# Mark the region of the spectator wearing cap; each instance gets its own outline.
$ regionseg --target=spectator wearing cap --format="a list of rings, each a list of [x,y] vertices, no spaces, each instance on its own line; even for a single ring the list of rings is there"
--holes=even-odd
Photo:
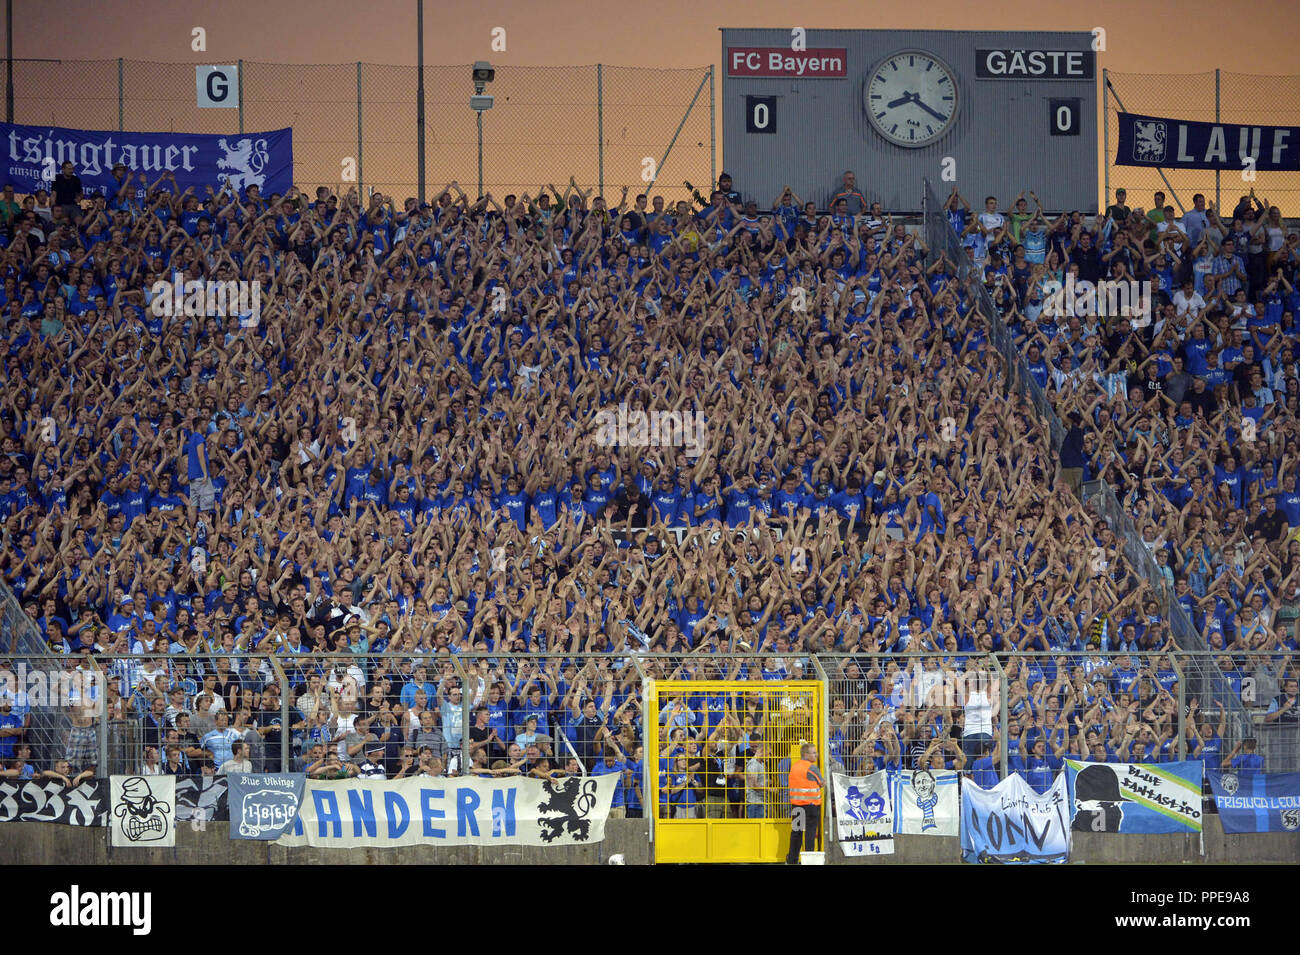
[[[596,762],[600,751],[600,740],[609,734],[606,720],[607,712],[600,709],[595,698],[587,697],[581,701],[575,693],[572,707],[575,733],[574,746],[579,757],[590,771]]]
[[[386,780],[386,771],[384,765],[385,744],[373,734],[369,734],[364,745],[362,756],[358,761],[358,770],[357,774],[360,778]]]
[[[618,777],[610,813],[611,818],[627,818],[627,794],[623,779],[628,766],[626,757],[618,745],[615,737],[606,732],[599,744],[602,750],[601,758],[595,760],[590,769],[591,776],[614,775]]]

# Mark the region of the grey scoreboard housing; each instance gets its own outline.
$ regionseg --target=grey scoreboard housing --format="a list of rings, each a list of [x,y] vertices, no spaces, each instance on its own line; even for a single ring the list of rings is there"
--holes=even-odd
[[[1036,192],[1047,210],[1097,212],[1097,65],[1090,32],[806,30],[805,52],[793,51],[791,29],[722,29],[722,88],[723,168],[732,175],[736,189],[766,209],[788,183],[802,199],[824,209],[847,168],[856,171],[858,189],[890,213],[920,212],[921,179],[928,176],[937,192],[946,197],[954,182],[977,213],[986,195],[995,195],[1004,209],[1021,190]],[[911,52],[937,75],[947,72],[955,83],[955,108],[938,138],[918,148],[893,143],[868,115],[869,82],[876,70],[890,71],[897,54]],[[947,113],[936,92],[933,104],[919,106],[926,114],[898,107],[923,135]],[[915,93],[904,90],[892,103]]]

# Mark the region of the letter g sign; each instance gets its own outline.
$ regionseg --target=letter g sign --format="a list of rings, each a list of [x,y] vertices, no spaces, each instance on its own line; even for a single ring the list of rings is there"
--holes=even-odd
[[[239,104],[239,90],[238,69],[237,65],[205,66],[196,66],[197,107],[202,108],[237,108]]]

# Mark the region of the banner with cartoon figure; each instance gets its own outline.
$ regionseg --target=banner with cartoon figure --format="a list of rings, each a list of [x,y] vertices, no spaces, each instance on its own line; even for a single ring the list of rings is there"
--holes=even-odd
[[[1202,830],[1203,805],[1201,788],[1203,765],[1200,761],[1158,763],[1095,763],[1066,760],[1073,829],[1079,831],[1130,833],[1161,833],[1198,832]]]
[[[959,831],[959,792],[958,773],[951,771],[916,770],[893,773],[894,781],[895,833],[910,834],[956,836]]]
[[[893,802],[889,774],[881,771],[862,777],[849,776],[837,773],[832,774],[836,815],[836,833],[842,850],[846,856],[894,854],[894,823]]]
[[[593,844],[603,841],[605,824],[619,779],[618,773],[591,777],[569,777],[553,780],[529,778],[420,777],[396,780],[370,780],[358,778],[335,781],[308,780],[292,825],[276,840],[278,845],[338,848],[425,845],[512,845],[552,846]]]
[[[115,775],[110,777],[111,806],[111,846],[116,847],[174,847],[176,810],[175,777],[166,775],[144,776],[123,776]]]

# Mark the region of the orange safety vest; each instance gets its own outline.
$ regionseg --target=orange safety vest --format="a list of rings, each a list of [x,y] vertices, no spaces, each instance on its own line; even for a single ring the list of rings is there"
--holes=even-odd
[[[815,768],[815,764],[810,761],[800,759],[792,762],[788,780],[790,800],[792,805],[811,805],[820,806],[822,801],[821,788],[817,782],[809,775],[809,770]]]

